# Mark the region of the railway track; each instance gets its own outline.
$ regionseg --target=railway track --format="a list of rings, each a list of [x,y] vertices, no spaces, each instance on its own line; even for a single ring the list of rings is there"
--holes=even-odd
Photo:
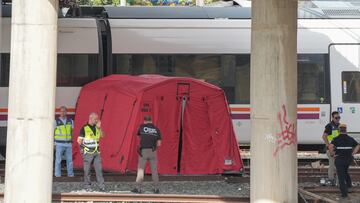
[[[351,193],[348,194],[348,198],[344,200],[340,200],[340,192],[338,187],[307,187],[303,188],[299,188],[299,203],[311,203],[315,202],[320,203],[324,202],[327,203],[336,203],[340,202],[347,203],[356,203],[360,202],[360,188],[353,188]]]
[[[250,183],[250,175],[247,170],[241,175],[180,175],[164,175],[160,176],[160,181],[225,181],[229,183]],[[299,168],[298,177],[299,183],[306,182],[315,182],[319,183],[321,178],[327,178],[327,169],[323,169]],[[108,173],[104,173],[104,177],[106,182],[132,182],[136,179],[135,174],[130,174]],[[54,177],[53,180],[55,182],[83,182],[83,173],[79,171],[75,173],[75,177],[66,177],[64,170],[63,177],[58,178]],[[360,181],[360,168],[353,168],[349,171],[353,181]],[[4,182],[5,177],[5,173],[0,171],[0,182]],[[151,181],[151,176],[146,176],[144,181]]]
[[[54,195],[53,193],[52,200],[56,202],[126,202],[147,202],[160,203],[165,202],[172,203],[170,202],[183,203],[226,203],[246,203],[250,202],[250,197],[227,197],[211,195],[183,195],[161,194],[124,194],[102,193],[59,193]],[[335,203],[339,202],[339,192],[338,188],[299,188],[299,203]],[[346,201],[340,201],[343,202],[360,202],[360,187],[352,192]],[[0,192],[0,199],[4,199],[4,194]]]
[[[151,202],[162,203],[162,202],[191,203],[246,203],[250,202],[250,198],[246,197],[225,197],[210,195],[178,195],[162,194],[158,195],[152,194],[121,194],[99,193],[84,193],[80,194],[72,193],[62,193],[60,194],[53,194],[52,198],[53,201],[66,202],[117,202]],[[4,197],[4,193],[0,193],[0,198]]]

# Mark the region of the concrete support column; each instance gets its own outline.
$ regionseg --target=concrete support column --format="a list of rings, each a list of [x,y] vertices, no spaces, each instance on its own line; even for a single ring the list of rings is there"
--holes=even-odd
[[[297,118],[297,6],[297,0],[252,0],[251,69],[251,165],[251,202],[262,203],[288,202],[297,203],[297,138],[296,134]]]
[[[196,0],[196,6],[200,6],[201,7],[205,5],[204,2],[204,0]]]
[[[5,202],[14,203],[36,202],[41,203],[51,202],[52,192],[53,157],[53,131],[55,100],[56,74],[57,48],[57,30],[58,0],[12,0],[12,19],[11,52],[8,117],[7,152],[5,186]]]
[[[126,6],[126,0],[120,0],[120,6]]]

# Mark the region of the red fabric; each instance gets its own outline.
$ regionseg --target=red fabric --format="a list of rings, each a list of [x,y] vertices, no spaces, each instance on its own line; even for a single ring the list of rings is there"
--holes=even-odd
[[[142,122],[144,115],[151,115],[155,124],[160,130],[162,134],[162,145],[158,150],[158,169],[160,174],[178,174],[178,164],[179,154],[181,150],[180,174],[211,174],[222,173],[227,170],[240,171],[242,164],[237,143],[233,129],[228,106],[223,91],[217,87],[201,81],[189,78],[169,77],[153,75],[134,76],[122,75],[113,75],[88,84],[82,88],[78,101],[75,120],[74,141],[75,143],[80,129],[87,122],[89,113],[95,112],[101,115],[102,126],[105,136],[101,141],[100,145],[103,168],[108,171],[118,171],[123,173],[127,171],[136,171],[137,167],[138,156],[136,151],[139,141],[137,134],[138,127]],[[82,159],[78,145],[74,143],[74,166],[78,168],[82,167]],[[181,124],[182,97],[187,98],[183,116],[183,120]],[[182,125],[182,140],[179,139]],[[179,149],[180,140],[183,147]]]

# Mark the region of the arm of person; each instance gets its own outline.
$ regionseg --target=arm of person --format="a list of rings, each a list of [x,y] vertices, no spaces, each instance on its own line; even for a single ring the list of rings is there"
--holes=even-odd
[[[83,142],[85,135],[84,129],[83,127],[80,131],[80,133],[77,139],[77,141],[79,145],[83,144]]]
[[[77,141],[79,145],[83,144],[83,140],[84,138],[79,136],[77,139]]]
[[[324,131],[322,138],[327,147],[328,147],[330,143],[329,142],[327,138],[328,134],[325,132]]]
[[[353,138],[351,138],[352,140],[352,144],[351,144],[353,148],[352,154],[353,156],[357,153],[359,152],[360,146],[358,142]]]
[[[96,124],[96,128],[100,131],[100,136],[101,138],[105,137],[105,133],[102,131],[101,126],[101,122],[99,119]]]
[[[352,153],[352,155],[356,155],[354,154],[358,153],[359,149],[360,149],[360,145],[358,144],[354,149]]]
[[[101,139],[102,138],[106,136],[105,135],[104,130],[103,132],[101,128],[99,128],[100,134]]]
[[[161,140],[157,140],[157,147],[160,147],[162,142]]]
[[[322,137],[323,140],[326,145],[327,149],[329,145],[330,144],[327,138],[329,134],[330,135],[332,132],[332,126],[329,124],[325,126],[325,129],[323,134]]]
[[[330,155],[333,156],[335,155],[335,145],[331,143],[331,144],[328,145],[329,151],[330,151]]]

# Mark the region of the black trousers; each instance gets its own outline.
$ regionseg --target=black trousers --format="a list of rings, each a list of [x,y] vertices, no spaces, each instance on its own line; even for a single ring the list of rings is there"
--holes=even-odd
[[[336,157],[335,160],[335,165],[337,170],[337,174],[339,182],[340,189],[342,196],[342,197],[346,197],[348,193],[348,187],[349,189],[352,185],[351,179],[349,174],[348,171],[349,166],[352,160],[351,158],[345,157]]]

